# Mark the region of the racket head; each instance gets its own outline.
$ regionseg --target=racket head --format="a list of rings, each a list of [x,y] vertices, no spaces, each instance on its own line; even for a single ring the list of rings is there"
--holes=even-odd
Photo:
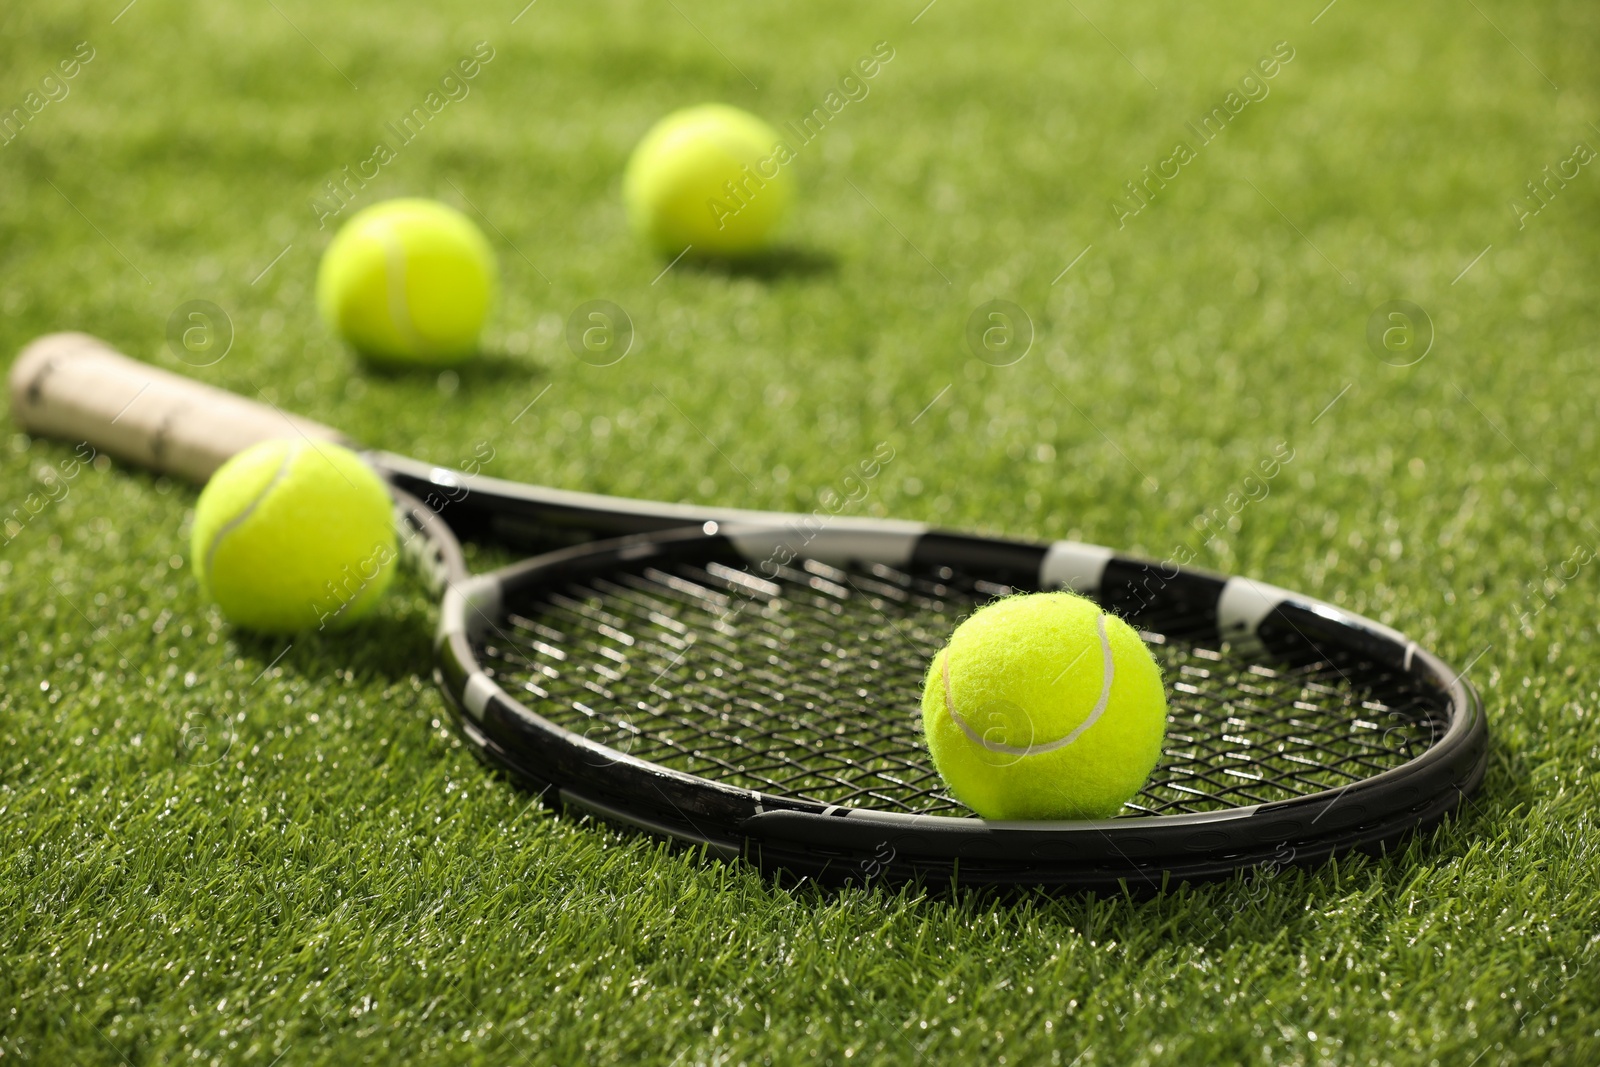
[[[1098,887],[1220,876],[1264,862],[1309,861],[1351,848],[1379,846],[1450,811],[1482,780],[1487,732],[1477,692],[1439,660],[1389,627],[1261,583],[1121,557],[1107,549],[1070,542],[1042,546],[907,529],[750,527],[709,522],[702,527],[565,549],[465,581],[445,594],[437,640],[438,676],[470,744],[486,761],[565,804],[787,873],[832,882],[883,880]],[[963,616],[996,595],[1072,587],[1141,629],[1163,667],[1171,709],[1165,753],[1148,785],[1117,818],[1096,821],[1007,823],[979,820],[947,793],[922,742],[919,703],[925,665]]]

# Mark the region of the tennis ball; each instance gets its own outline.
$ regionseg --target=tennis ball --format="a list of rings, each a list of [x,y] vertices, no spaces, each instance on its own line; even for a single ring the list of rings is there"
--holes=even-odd
[[[1136,631],[1089,600],[1070,592],[1015,595],[986,605],[962,623],[929,666],[922,702],[923,728],[935,765],[957,799],[988,820],[1110,818],[1141,789],[1161,754],[1167,709],[1159,667]]]
[[[317,283],[317,301],[324,320],[358,352],[379,363],[440,366],[457,363],[473,354],[498,281],[494,253],[479,229],[459,211],[425,198],[386,201],[358,212],[339,231],[322,256]]]
[[[698,257],[742,257],[762,250],[789,208],[792,180],[785,167],[795,155],[768,124],[741,109],[719,104],[705,104],[673,112],[648,131],[631,156],[624,176],[624,196],[633,229],[660,253],[675,257],[689,248]]]
[[[191,561],[203,589],[235,624],[260,632],[281,633],[350,622],[372,608],[390,582],[397,556],[392,503],[384,483],[356,454],[337,445],[299,440],[272,440],[259,443],[232,457],[214,473],[198,499],[191,537]]]

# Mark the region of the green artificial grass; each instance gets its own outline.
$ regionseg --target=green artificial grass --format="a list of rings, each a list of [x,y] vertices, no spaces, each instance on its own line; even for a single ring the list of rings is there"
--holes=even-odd
[[[101,460],[58,478],[74,447],[8,429],[0,451],[0,957],[0,1063],[1230,1063],[1591,1063],[1600,1058],[1600,797],[1596,366],[1600,162],[1531,199],[1526,185],[1600,141],[1600,11],[1585,1],[1329,5],[931,4],[519,3],[213,5],[66,1],[0,8],[0,120],[85,40],[93,57],[0,148],[0,352],[53,329],[83,328],[142,358],[333,424],[370,443],[456,467],[492,449],[491,474],[624,495],[807,511],[882,440],[896,452],[857,511],[1031,537],[1074,537],[1162,558],[1186,547],[1196,563],[1301,590],[1399,627],[1470,673],[1491,716],[1490,773],[1461,816],[1391,852],[1130,899],[776,888],[755,874],[542,808],[470,758],[428,677],[429,603],[408,586],[353,632],[275,642],[235,633],[199,596],[185,557],[195,489]],[[351,201],[433,195],[474,215],[496,243],[506,280],[482,361],[449,374],[380,374],[360,368],[317,323],[312,298],[323,184],[360,161],[481,40],[494,57]],[[626,232],[619,177],[630,146],[667,109],[712,98],[748,107],[779,125],[807,114],[882,40],[894,57],[799,155],[800,200],[781,255],[741,272],[656,260]],[[597,298],[626,308],[637,334],[626,360],[596,368],[567,350],[567,315]],[[967,317],[992,298],[1025,308],[1036,336],[1020,363],[992,367],[967,346]],[[1372,311],[1391,299],[1424,307],[1437,335],[1420,363],[1387,366],[1365,340]],[[220,363],[188,368],[165,343],[172,310],[195,299],[224,309],[235,339]],[[1192,133],[1283,40],[1293,54],[1208,144]],[[1125,185],[1166,164],[1182,139],[1194,153],[1135,215]],[[1282,445],[1294,456],[1259,498],[1237,508],[1245,477]]]

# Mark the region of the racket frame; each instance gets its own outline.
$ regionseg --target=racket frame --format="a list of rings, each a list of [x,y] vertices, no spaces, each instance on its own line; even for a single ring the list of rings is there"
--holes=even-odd
[[[1159,576],[1162,588],[1209,594],[1217,612],[1219,638],[1232,642],[1327,641],[1410,675],[1443,693],[1451,710],[1444,735],[1403,765],[1345,786],[1285,800],[1210,812],[1065,822],[1007,822],[830,805],[746,789],[653,764],[566,730],[502,688],[479,664],[471,640],[493,621],[505,592],[561,587],[622,569],[690,562],[756,568],[786,536],[770,528],[714,524],[557,550],[469,580],[445,594],[436,639],[436,678],[456,713],[461,731],[482,759],[560,803],[727,857],[742,856],[764,868],[831,882],[863,881],[865,870],[886,879],[1104,889],[1218,877],[1264,863],[1313,862],[1350,849],[1378,847],[1443,817],[1479,786],[1486,764],[1486,725],[1481,701],[1473,687],[1436,657],[1387,626],[1319,601],[1245,579],[1155,564],[1076,542],[1045,544],[992,541],[932,531],[823,530],[814,534],[805,556],[835,565],[859,560],[914,567],[959,563],[1009,578],[1018,589],[1062,587],[1101,597]]]

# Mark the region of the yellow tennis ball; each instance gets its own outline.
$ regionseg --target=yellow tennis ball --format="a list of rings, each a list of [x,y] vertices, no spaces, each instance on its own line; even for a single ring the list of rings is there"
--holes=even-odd
[[[660,253],[675,257],[689,248],[696,257],[743,257],[764,249],[787,212],[792,196],[792,178],[787,169],[795,154],[769,125],[744,110],[721,104],[705,104],[673,112],[653,127],[637,145],[628,163],[624,179],[624,196],[633,229]]]
[[[192,565],[203,589],[235,624],[261,632],[280,633],[345,624],[361,616],[375,604],[391,580],[397,555],[392,501],[383,482],[357,455],[341,446],[297,440],[275,440],[258,443],[230,459],[212,475],[197,503],[191,538]]]
[[[359,211],[342,227],[323,255],[317,281],[317,301],[324,320],[358,352],[380,363],[441,366],[459,362],[477,352],[478,339],[498,283],[494,253],[479,229],[461,213],[436,201],[398,198]]]
[[[981,608],[955,630],[948,645],[936,655],[927,674],[922,703],[923,727],[935,764],[956,798],[985,818],[1007,820],[1111,818],[1143,787],[1161,754],[1168,708],[1159,668],[1136,631],[1086,598],[1062,592],[1009,596]]]

